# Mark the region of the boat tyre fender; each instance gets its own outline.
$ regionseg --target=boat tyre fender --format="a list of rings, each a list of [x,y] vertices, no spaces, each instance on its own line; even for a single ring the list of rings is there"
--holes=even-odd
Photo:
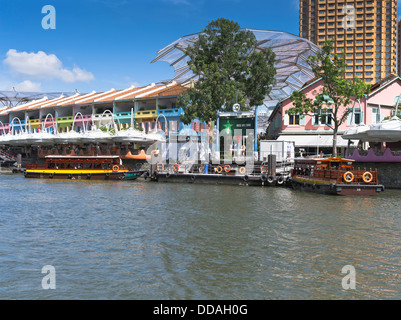
[[[72,174],[69,174],[68,177],[70,180],[72,178]]]
[[[194,182],[196,178],[196,176],[194,175],[191,176],[191,181]]]
[[[269,175],[267,179],[267,181],[270,185],[271,184],[274,182],[274,177],[271,175]]]
[[[245,175],[243,179],[244,179],[244,180],[246,183],[249,179],[248,175]]]
[[[144,178],[146,181],[149,176],[149,171],[145,171],[144,174]]]
[[[278,185],[282,185],[284,182],[284,178],[281,176],[280,175],[277,179],[277,183]]]
[[[54,174],[52,173],[50,173],[49,176],[49,178],[53,178]]]
[[[107,178],[108,177],[110,176],[110,173],[107,173],[105,174]]]
[[[267,178],[265,174],[262,174],[260,178],[262,182],[263,180],[263,182],[267,181]]]
[[[167,172],[166,174],[166,178],[169,178],[170,176],[170,172]]]
[[[25,177],[27,174],[27,172],[25,170],[23,174],[24,174]]]
[[[92,178],[91,177],[91,173],[88,173],[87,176],[88,179]]]

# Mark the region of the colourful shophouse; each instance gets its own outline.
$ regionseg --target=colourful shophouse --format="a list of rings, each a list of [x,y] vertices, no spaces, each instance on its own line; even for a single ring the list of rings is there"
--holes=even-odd
[[[317,154],[322,151],[328,154],[332,153],[332,130],[328,125],[329,117],[318,117],[314,114],[310,114],[303,116],[298,114],[290,115],[285,112],[294,106],[288,96],[279,102],[272,112],[269,118],[270,123],[267,131],[268,139],[286,141],[294,141],[297,154],[301,151],[304,155],[313,154]],[[363,123],[367,125],[378,122],[392,115],[394,111],[394,99],[401,94],[401,78],[395,75],[391,75],[371,86],[370,92],[361,100],[344,107],[350,109],[354,108],[354,117],[348,116],[347,121],[340,126],[337,141],[338,153],[343,155],[349,141],[341,138],[342,133],[349,128],[352,122],[358,125]],[[304,93],[309,98],[313,98],[321,92],[322,86],[322,79],[314,79],[304,84],[300,91]],[[358,141],[352,141],[355,148]],[[330,108],[321,112],[330,112]]]
[[[51,131],[56,130],[59,134],[73,130],[77,131],[88,130],[94,125],[98,127],[106,124],[113,118],[119,130],[128,128],[133,124],[140,128],[146,133],[153,131],[157,128],[165,131],[166,135],[177,134],[184,129],[189,128],[201,135],[206,124],[196,120],[186,127],[180,120],[180,116],[184,110],[176,107],[176,99],[186,88],[173,81],[168,83],[152,84],[142,87],[132,87],[121,90],[112,89],[108,91],[98,93],[94,91],[84,94],[77,93],[71,96],[61,96],[57,98],[50,99],[46,97],[20,105],[0,111],[0,131],[5,134],[12,130],[15,134],[20,131],[39,132],[44,129]]]

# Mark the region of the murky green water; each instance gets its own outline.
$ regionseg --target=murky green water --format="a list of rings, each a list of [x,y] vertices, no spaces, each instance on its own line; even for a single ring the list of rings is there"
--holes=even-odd
[[[303,193],[281,188],[149,183],[144,181],[126,182],[92,182],[24,179],[22,175],[0,175],[0,299],[259,299],[399,299],[401,295],[401,219],[401,191],[388,190],[376,197],[339,197]],[[341,272],[344,265],[353,265],[356,271],[356,290],[343,290],[341,283],[344,276]],[[41,268],[46,265],[54,265],[56,289],[43,290]]]

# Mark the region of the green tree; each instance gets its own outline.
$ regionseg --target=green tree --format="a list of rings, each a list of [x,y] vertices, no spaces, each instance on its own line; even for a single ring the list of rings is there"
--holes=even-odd
[[[321,92],[316,95],[314,99],[309,98],[302,92],[294,91],[290,97],[295,107],[288,109],[287,114],[299,114],[304,117],[307,114],[317,117],[320,121],[325,120],[327,126],[333,130],[333,156],[337,156],[337,136],[339,127],[346,121],[347,117],[351,112],[351,109],[347,107],[356,100],[361,99],[369,92],[370,88],[364,81],[358,78],[346,79],[345,74],[347,65],[344,59],[340,57],[336,54],[332,54],[333,46],[333,42],[326,42],[321,50],[315,56],[311,55],[307,60],[312,69],[315,76],[323,80],[323,86]]]
[[[251,31],[241,29],[237,23],[226,19],[220,19],[210,22],[200,34],[198,39],[193,46],[189,46],[184,52],[191,58],[188,63],[193,73],[198,76],[198,79],[189,90],[177,98],[177,105],[185,110],[180,119],[185,123],[189,123],[196,117],[205,122],[215,120],[217,116],[217,111],[231,110],[232,106],[237,102],[243,105],[256,106],[262,104],[266,95],[270,93],[272,86],[275,82],[274,77],[276,73],[274,65],[275,55],[269,47],[261,51],[256,49],[257,40]]]

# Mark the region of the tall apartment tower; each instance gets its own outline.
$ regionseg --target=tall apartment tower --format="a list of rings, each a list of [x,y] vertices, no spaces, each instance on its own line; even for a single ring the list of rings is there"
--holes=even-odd
[[[364,80],[367,84],[372,84],[391,74],[397,74],[397,0],[300,0],[300,36],[309,40],[320,46],[327,40],[333,40],[335,53],[345,57],[347,65],[346,77],[351,78],[355,76]]]
[[[398,76],[400,76],[401,78],[401,18],[398,22],[398,31],[397,29],[398,37],[397,48],[398,52],[397,57],[397,68]]]

